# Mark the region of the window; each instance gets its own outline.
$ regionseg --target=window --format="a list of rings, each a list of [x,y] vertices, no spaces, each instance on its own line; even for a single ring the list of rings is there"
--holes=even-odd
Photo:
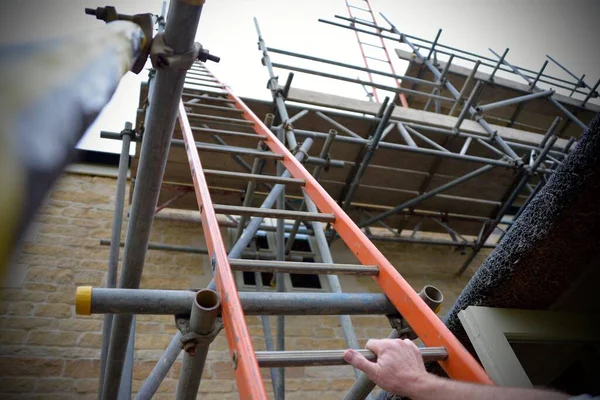
[[[318,275],[314,274],[290,274],[290,278],[291,286],[296,289],[322,289],[321,282]]]
[[[326,292],[330,291],[325,276],[314,274],[284,274],[284,282],[285,290],[289,292]],[[304,262],[320,262],[320,258],[316,250],[317,246],[313,238],[305,234],[297,234],[291,249],[291,254],[295,256],[301,256]],[[261,231],[256,233],[254,244],[256,250],[262,254],[274,257],[276,254],[276,238],[274,232],[267,232]],[[256,291],[256,276],[254,272],[242,271],[236,271],[235,275],[237,286],[240,291]],[[262,271],[261,275],[264,291],[275,291],[275,281],[272,273]],[[289,233],[285,233],[285,239],[289,241]],[[291,224],[286,227],[291,228]]]
[[[249,271],[242,271],[243,285],[246,286],[257,286],[256,277],[256,273]],[[263,286],[272,286],[273,274],[265,272],[260,273]]]

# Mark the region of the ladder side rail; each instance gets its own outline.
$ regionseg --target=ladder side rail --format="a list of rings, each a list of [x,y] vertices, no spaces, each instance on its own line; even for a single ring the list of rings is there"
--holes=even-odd
[[[361,38],[360,40],[359,32],[355,31],[356,40],[357,40],[365,68],[369,69],[370,67],[363,48]],[[377,91],[374,87],[371,87],[372,92],[375,102],[379,103]],[[348,0],[345,0],[346,5],[350,18],[354,18]],[[371,72],[367,72],[368,78],[371,83],[374,83],[373,78]]]
[[[392,74],[396,76],[396,73],[383,38],[379,34],[378,38],[381,44],[382,49],[384,53],[390,68]],[[363,0],[367,5],[367,7],[371,16],[372,21],[374,25],[378,26],[378,24],[369,0]],[[404,93],[400,93],[399,97],[402,107],[409,108],[408,102]],[[394,78],[397,87],[400,88],[402,87],[400,81],[396,78]],[[382,31],[379,29],[377,29],[381,35]]]
[[[213,264],[216,286],[222,300],[222,316],[230,353],[234,366],[237,385],[241,398],[248,399],[266,399],[265,389],[258,365],[240,301],[232,271],[230,267],[225,245],[221,234],[206,180],[195,143],[191,128],[182,101],[179,105],[179,120],[192,175],[197,200],[201,216],[202,224],[210,259]]]

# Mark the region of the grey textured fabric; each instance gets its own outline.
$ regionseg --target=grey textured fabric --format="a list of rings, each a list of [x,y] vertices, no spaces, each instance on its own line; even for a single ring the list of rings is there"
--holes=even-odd
[[[577,146],[522,213],[511,229],[478,270],[463,290],[446,317],[446,325],[465,345],[469,345],[469,341],[458,319],[458,312],[471,305],[523,309],[548,309],[590,264],[599,251],[600,235],[600,146],[600,113],[592,121],[580,139]]]
[[[446,325],[475,356],[474,351],[458,319],[458,312],[471,305],[523,309],[548,309],[589,265],[600,250],[600,180],[600,113],[592,121],[578,142],[577,146],[551,177],[546,185],[530,203],[510,230],[474,275],[462,292],[446,317]],[[400,398],[383,392],[378,399],[392,400]]]

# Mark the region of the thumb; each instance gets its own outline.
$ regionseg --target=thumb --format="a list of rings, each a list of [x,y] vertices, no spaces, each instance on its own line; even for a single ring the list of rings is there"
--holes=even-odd
[[[372,380],[377,376],[377,371],[378,365],[375,363],[368,360],[360,353],[352,349],[349,349],[344,352],[343,357],[345,361],[355,367],[362,371]]]

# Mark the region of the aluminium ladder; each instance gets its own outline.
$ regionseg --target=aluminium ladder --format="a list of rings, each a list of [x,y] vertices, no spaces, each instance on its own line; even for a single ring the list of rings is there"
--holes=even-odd
[[[376,247],[307,170],[301,161],[319,161],[307,155],[310,139],[299,145],[295,156],[229,87],[220,82],[202,63],[196,63],[187,74],[188,82],[202,89],[184,90],[179,109],[179,121],[191,172],[210,259],[214,270],[214,285],[221,298],[223,323],[234,367],[238,391],[242,399],[265,399],[266,395],[259,368],[343,364],[342,350],[320,351],[254,351],[233,274],[233,270],[281,273],[338,274],[371,275],[393,305],[427,347],[421,350],[426,359],[437,360],[451,378],[490,384],[490,379],[481,367]],[[245,260],[241,256],[265,217],[279,219],[294,219],[312,222],[313,234],[324,234],[322,223],[329,223],[362,265],[281,261]],[[244,206],[219,205],[212,202],[207,176],[234,176],[251,182],[269,182],[275,185],[259,209],[244,201]],[[225,152],[231,155],[246,155],[261,159],[277,160],[284,166],[279,175],[260,175],[260,168],[252,168],[252,173],[243,173],[203,169],[199,152]],[[240,216],[241,225],[251,217],[238,241],[227,255],[216,214],[231,214]],[[251,148],[215,145],[196,141],[193,131],[217,132],[224,136],[254,139],[258,146]],[[280,196],[285,185],[301,186],[307,211],[274,209],[276,198]],[[221,117],[205,114],[213,110],[225,111],[233,117]],[[211,122],[233,126],[232,130],[209,128]],[[235,131],[235,126],[251,128],[254,133]],[[200,121],[200,127],[192,127],[190,122]],[[372,353],[364,351],[372,360]],[[443,348],[438,354],[434,348]],[[328,155],[321,152],[321,159]]]
[[[383,64],[388,68],[392,75],[396,75],[392,62],[382,37],[378,37],[379,44],[368,43],[367,37],[371,36],[355,29],[355,33],[365,68],[372,69],[371,63]],[[355,21],[370,24],[377,26],[377,22],[371,6],[369,0],[360,0],[360,6],[350,0],[345,0],[348,13],[352,26]],[[409,108],[406,97],[403,93],[399,93],[399,98],[402,106]],[[379,102],[379,97],[377,93],[377,89],[373,87],[372,92],[375,102]],[[397,78],[391,78],[394,82],[395,86],[399,88],[402,86]],[[372,74],[367,72],[368,78],[371,83],[374,83]],[[380,29],[375,29],[376,33],[381,35]],[[373,68],[380,70],[382,68]]]

